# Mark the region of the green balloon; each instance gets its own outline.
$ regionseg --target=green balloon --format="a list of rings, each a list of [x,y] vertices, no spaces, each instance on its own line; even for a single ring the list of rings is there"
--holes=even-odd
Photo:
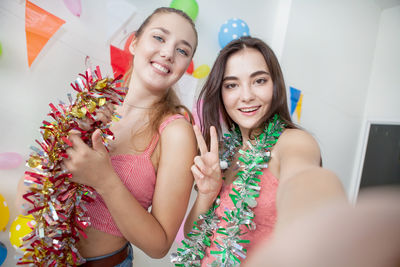
[[[176,9],[181,10],[187,14],[194,22],[198,14],[198,5],[196,1],[197,0],[173,0],[170,5],[171,8],[175,8]]]
[[[0,57],[2,54],[2,46],[0,42]]]

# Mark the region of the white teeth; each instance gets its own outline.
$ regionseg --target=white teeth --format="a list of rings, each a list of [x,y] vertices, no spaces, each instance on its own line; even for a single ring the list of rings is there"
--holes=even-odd
[[[157,69],[165,73],[168,73],[169,72],[168,69],[156,63],[152,63],[153,66]]]
[[[250,108],[241,108],[240,110],[243,112],[250,112],[254,111],[258,109],[258,107],[254,107]]]

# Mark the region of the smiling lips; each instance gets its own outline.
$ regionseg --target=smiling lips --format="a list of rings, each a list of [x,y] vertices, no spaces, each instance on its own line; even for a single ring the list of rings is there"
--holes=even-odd
[[[159,63],[154,62],[150,63],[152,64],[152,66],[161,72],[166,74],[170,73],[170,70],[165,66],[159,64]]]
[[[249,107],[239,108],[238,110],[244,114],[245,115],[252,115],[256,113],[256,111],[262,106],[252,106],[254,107]]]

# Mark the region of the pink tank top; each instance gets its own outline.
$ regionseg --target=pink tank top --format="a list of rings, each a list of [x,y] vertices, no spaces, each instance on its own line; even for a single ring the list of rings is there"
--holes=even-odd
[[[170,122],[183,117],[181,114],[176,114],[169,117],[160,125],[158,134],[154,135],[151,142],[142,154],[123,154],[111,156],[111,161],[114,169],[123,183],[136,199],[146,210],[151,206],[156,180],[156,173],[150,158],[158,142],[159,137],[164,129]],[[117,236],[123,236],[119,230],[110,213],[105,203],[101,197],[97,192],[94,192],[96,196],[96,200],[86,205],[87,210],[86,214],[90,217],[91,225],[95,229]]]
[[[245,226],[242,226],[242,231],[247,233],[242,235],[242,239],[250,240],[250,244],[242,244],[247,250],[248,256],[251,251],[251,249],[261,241],[269,237],[273,230],[276,222],[276,218],[277,214],[276,209],[276,194],[278,186],[278,181],[271,173],[268,169],[264,169],[263,174],[259,176],[261,189],[260,191],[260,195],[257,199],[257,206],[253,209],[255,217],[253,221],[256,223],[256,229],[253,231],[248,230]],[[220,217],[224,215],[225,208],[233,209],[233,203],[229,195],[231,191],[233,184],[228,185],[223,185],[220,194],[221,204],[216,210],[216,214]],[[216,233],[211,238],[211,246],[206,249],[206,253],[201,263],[201,266],[208,266],[215,260],[214,256],[210,254],[210,250],[218,251],[214,241],[220,234]],[[221,219],[220,226],[225,227],[226,225],[226,221]],[[245,260],[241,258],[242,264]]]

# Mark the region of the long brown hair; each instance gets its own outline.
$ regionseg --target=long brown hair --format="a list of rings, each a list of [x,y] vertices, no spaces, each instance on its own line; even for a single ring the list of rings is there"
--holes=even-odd
[[[146,130],[150,130],[151,134],[158,132],[159,127],[166,115],[170,115],[175,114],[186,112],[192,122],[193,120],[191,113],[180,101],[174,90],[170,88],[164,97],[157,102],[153,104],[152,109],[149,115],[150,123],[148,126],[141,130],[138,134],[146,132]],[[198,36],[196,28],[194,23],[188,15],[182,11],[177,9],[166,7],[161,7],[154,10],[152,14],[147,17],[135,33],[135,37],[138,41],[146,27],[151,21],[156,14],[174,13],[179,15],[185,19],[192,27],[195,34],[196,40],[196,44],[193,49],[192,58],[196,50],[198,41]],[[129,85],[134,66],[133,65],[133,59],[130,66],[130,68],[124,76],[124,86]]]
[[[223,104],[221,91],[227,60],[234,54],[246,48],[252,48],[258,50],[263,56],[268,67],[273,83],[273,95],[270,108],[262,120],[262,125],[266,122],[275,114],[279,114],[281,118],[288,128],[299,128],[292,122],[287,103],[286,88],[282,72],[278,60],[270,47],[264,42],[257,38],[246,36],[233,41],[228,44],[221,50],[199,95],[197,103],[197,110],[202,110],[202,115],[201,128],[208,147],[210,143],[210,126],[215,126],[220,137],[223,129],[220,120],[220,114],[227,127],[231,128],[235,123],[229,116]],[[203,103],[201,108],[201,98]]]

